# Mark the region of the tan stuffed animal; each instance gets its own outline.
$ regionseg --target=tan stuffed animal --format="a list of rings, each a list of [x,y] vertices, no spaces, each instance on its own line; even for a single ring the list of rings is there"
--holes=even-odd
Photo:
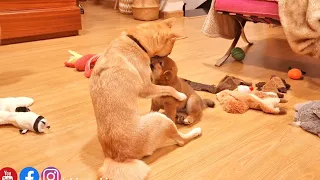
[[[272,114],[285,114],[286,110],[282,108],[278,107],[279,103],[283,103],[288,102],[284,99],[282,99],[278,97],[276,93],[272,92],[253,91],[251,92],[239,92],[238,90],[232,91],[228,90],[224,90],[219,93],[217,93],[217,98],[220,103],[225,111],[229,113],[240,114],[244,113],[249,109],[261,110],[265,113]]]

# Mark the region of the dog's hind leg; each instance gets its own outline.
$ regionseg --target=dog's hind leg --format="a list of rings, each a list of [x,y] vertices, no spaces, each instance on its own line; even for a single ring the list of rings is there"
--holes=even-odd
[[[187,133],[182,133],[177,130],[176,126],[175,125],[168,137],[176,141],[179,146],[183,146],[188,143],[192,140],[196,138],[201,135],[202,132],[201,128],[195,128],[193,129]]]
[[[191,95],[188,100],[187,102],[186,109],[188,116],[183,120],[183,124],[191,124],[195,122],[196,121],[200,120],[202,116],[202,112],[204,108],[203,106],[204,106],[201,98],[197,95]]]
[[[140,121],[141,123],[142,129],[139,130],[140,137],[144,137],[146,142],[143,148],[143,152],[142,156],[147,156],[152,154],[156,150],[164,146],[165,142],[169,139],[173,139],[179,146],[183,146],[192,140],[201,135],[201,128],[195,128],[187,133],[183,133],[179,132],[176,126],[173,121],[163,114],[158,112],[153,112],[155,113],[150,113],[146,115],[142,116]]]

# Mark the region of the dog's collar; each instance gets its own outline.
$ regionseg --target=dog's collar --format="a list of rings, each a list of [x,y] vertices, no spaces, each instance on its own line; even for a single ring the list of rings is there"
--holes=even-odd
[[[147,53],[147,51],[136,38],[131,35],[126,35],[135,42],[141,49]]]
[[[44,117],[42,116],[38,116],[38,117],[35,122],[33,126],[33,128],[35,131],[35,132],[39,133],[38,125],[43,118],[44,120]]]

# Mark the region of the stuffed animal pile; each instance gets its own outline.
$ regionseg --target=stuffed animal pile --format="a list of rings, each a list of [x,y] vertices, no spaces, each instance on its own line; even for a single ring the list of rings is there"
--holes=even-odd
[[[0,98],[0,125],[12,125],[20,129],[20,133],[23,134],[27,133],[28,131],[32,131],[38,133],[42,133],[44,132],[46,128],[50,128],[46,119],[42,116],[30,111],[29,107],[34,103],[34,99],[27,97],[9,97],[5,98]]]
[[[184,79],[194,90],[199,91],[203,91],[212,93],[217,95],[217,98],[220,103],[225,111],[229,113],[245,113],[248,109],[252,109],[261,110],[266,113],[273,114],[286,114],[286,110],[279,107],[279,103],[283,103],[287,102],[283,97],[286,92],[290,89],[290,85],[286,83],[286,81],[274,75],[272,75],[269,81],[265,82],[260,82],[256,84],[257,90],[252,87],[252,83],[233,76],[226,75],[219,83],[217,86],[213,85],[209,85],[191,81],[191,80]]]
[[[294,125],[300,127],[304,130],[311,133],[319,136],[320,138],[320,101],[318,100],[316,101],[308,101],[304,103],[296,104],[294,108],[295,110],[294,119],[294,123],[291,123]]]

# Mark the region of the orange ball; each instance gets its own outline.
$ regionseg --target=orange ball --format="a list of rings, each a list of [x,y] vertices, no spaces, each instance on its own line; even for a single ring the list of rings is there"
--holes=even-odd
[[[302,78],[302,71],[298,69],[294,68],[290,70],[289,69],[288,74],[289,78],[296,80],[298,80]]]

